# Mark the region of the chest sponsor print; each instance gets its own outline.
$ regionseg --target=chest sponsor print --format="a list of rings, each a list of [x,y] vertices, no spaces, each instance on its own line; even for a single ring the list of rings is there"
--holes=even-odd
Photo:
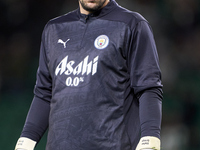
[[[88,55],[81,61],[77,63],[75,60],[71,60],[69,59],[69,55],[67,55],[64,59],[63,58],[59,64],[58,64],[56,68],[55,73],[56,76],[60,76],[62,75],[66,76],[66,80],[65,82],[66,86],[76,87],[80,85],[79,84],[85,81],[85,77],[88,77],[89,75],[94,76],[97,72],[98,62],[99,56],[94,57],[90,62],[89,59],[89,55]]]

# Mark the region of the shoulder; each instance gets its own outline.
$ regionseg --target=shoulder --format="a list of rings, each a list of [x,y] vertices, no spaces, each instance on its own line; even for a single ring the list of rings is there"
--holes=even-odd
[[[107,17],[107,19],[114,21],[123,22],[132,28],[134,28],[139,22],[143,21],[148,22],[141,14],[137,12],[131,11],[125,8],[118,5]]]
[[[68,13],[61,16],[59,16],[48,21],[45,26],[42,33],[42,40],[44,40],[48,37],[51,37],[48,35],[53,34],[54,34],[55,30],[54,31],[55,27],[55,26],[63,24],[72,22],[80,20],[79,19],[77,11],[79,10],[75,10],[73,11]]]
[[[68,23],[76,21],[80,20],[79,19],[78,14],[78,10],[73,10],[75,11],[72,11],[66,14],[59,16],[48,21],[45,26],[43,30],[43,36],[48,34],[54,29],[55,25],[64,24],[64,23]]]
[[[116,6],[115,13],[121,14],[121,16],[122,16],[129,20],[130,19],[134,19],[136,21],[142,21],[146,20],[140,13],[126,9],[126,8],[119,6],[117,8]]]
[[[59,16],[50,20],[47,24],[47,26],[50,25],[55,24],[59,24],[67,22],[71,22],[79,20],[78,14],[77,11],[79,10],[75,10],[73,11],[68,13],[61,16]]]

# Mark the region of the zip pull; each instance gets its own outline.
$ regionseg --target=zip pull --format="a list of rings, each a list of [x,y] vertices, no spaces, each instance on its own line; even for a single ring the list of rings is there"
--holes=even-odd
[[[84,23],[88,23],[87,22],[90,17],[90,15],[84,15],[83,13],[83,17],[81,19]]]
[[[87,14],[85,17],[85,23],[86,23],[89,17]]]
[[[89,17],[87,14],[85,17],[86,22]]]

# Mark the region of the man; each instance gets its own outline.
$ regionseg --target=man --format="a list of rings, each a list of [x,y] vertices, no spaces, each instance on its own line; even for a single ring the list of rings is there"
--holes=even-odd
[[[121,7],[113,0],[79,0],[79,9],[52,20],[45,27],[42,37],[39,65],[37,76],[37,80],[34,92],[35,95],[31,106],[21,135],[16,145],[16,150],[32,150],[43,135],[47,128],[49,128],[46,149],[49,150],[150,150],[160,150],[160,135],[162,92],[161,75],[158,62],[158,57],[153,35],[150,27],[147,21],[139,14],[125,9]]]

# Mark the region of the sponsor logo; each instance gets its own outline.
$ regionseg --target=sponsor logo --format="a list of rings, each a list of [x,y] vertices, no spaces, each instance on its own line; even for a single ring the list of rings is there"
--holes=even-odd
[[[57,43],[63,44],[63,45],[65,49],[66,47],[67,42],[71,39],[69,39],[66,41],[65,42],[61,39],[59,39]]]
[[[101,35],[99,36],[95,39],[94,46],[98,49],[100,50],[106,48],[107,47],[109,43],[109,39],[108,36],[104,35]]]
[[[82,76],[87,76],[91,74],[92,76],[97,73],[97,68],[98,60],[99,56],[97,56],[92,60],[89,62],[88,63],[89,57],[89,55],[85,57],[82,61],[76,64],[77,63],[73,60],[69,60],[69,56],[67,55],[58,65],[56,68],[55,73],[56,76],[60,75],[64,75],[63,74],[67,76],[66,82],[66,86],[77,86],[82,82],[84,82],[84,77]]]

